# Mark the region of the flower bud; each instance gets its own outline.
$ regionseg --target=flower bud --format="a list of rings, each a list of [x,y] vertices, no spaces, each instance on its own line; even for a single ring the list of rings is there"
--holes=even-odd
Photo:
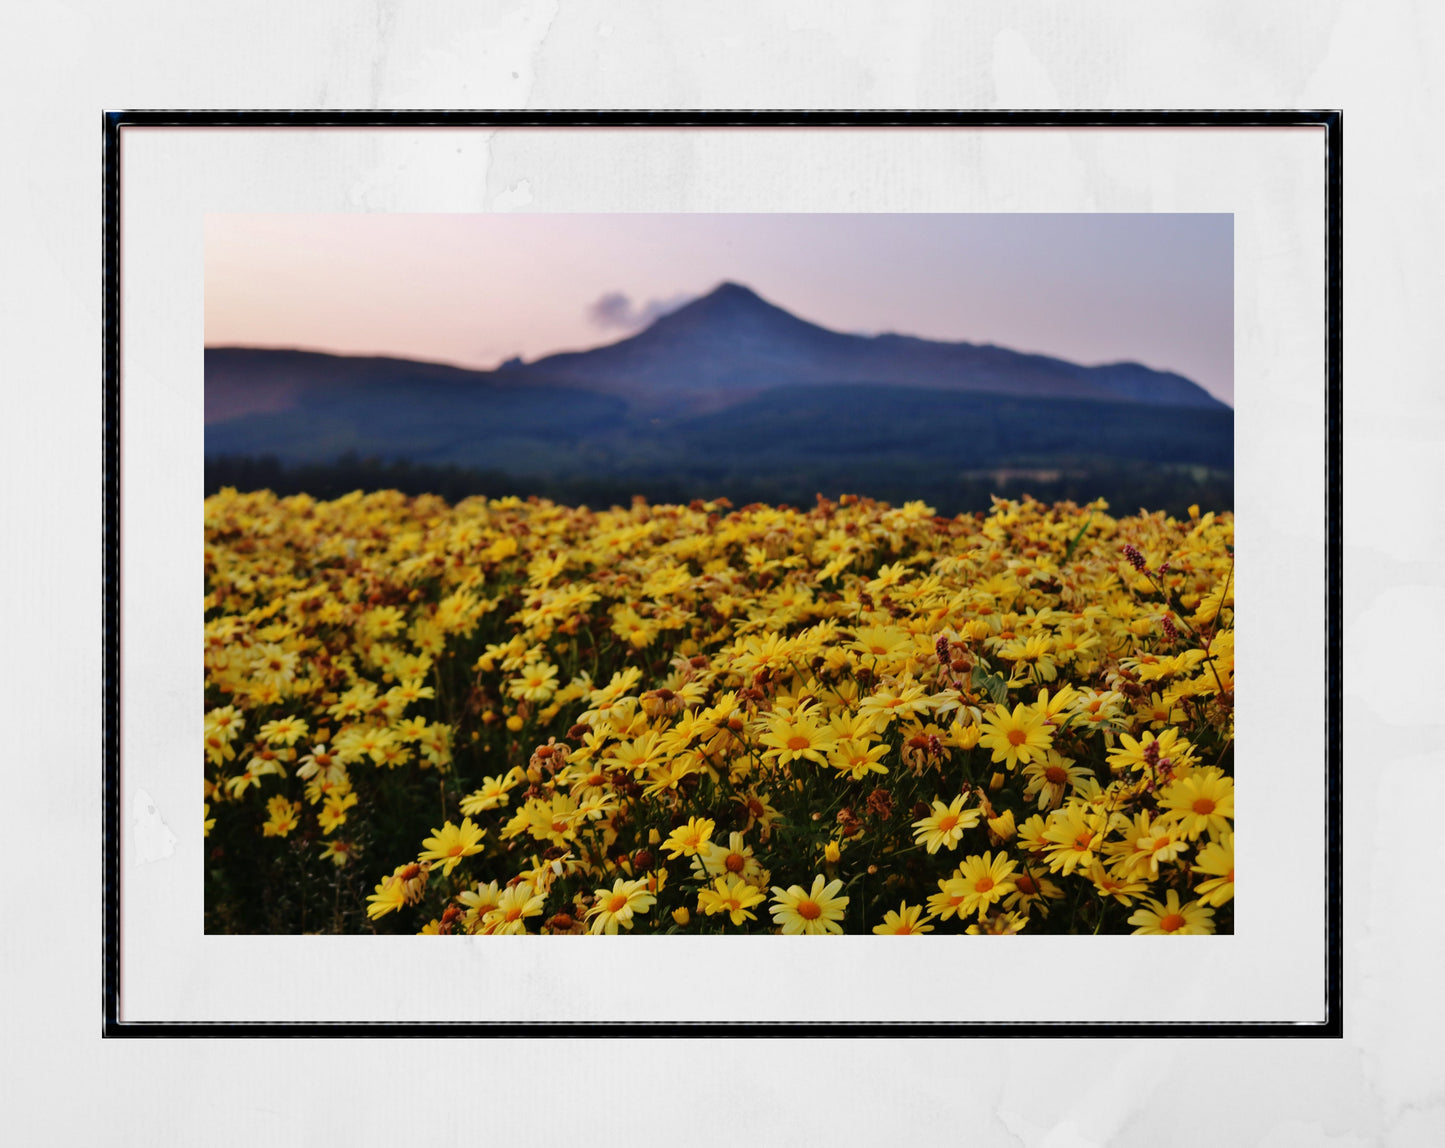
[[[987,819],[987,824],[991,841],[996,845],[1012,839],[1017,832],[1014,814],[1012,810],[1005,810],[1001,815]]]

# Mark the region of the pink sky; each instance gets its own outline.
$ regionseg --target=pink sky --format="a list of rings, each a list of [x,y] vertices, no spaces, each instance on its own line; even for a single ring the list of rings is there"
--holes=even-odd
[[[804,319],[844,331],[892,331],[936,339],[988,342],[1090,364],[1131,359],[1188,376],[1225,401],[1233,403],[1233,226],[1229,215],[506,215],[212,215],[207,218],[205,258],[205,343],[390,355],[488,368],[515,354],[529,360],[555,351],[596,346],[632,333],[625,320],[706,292],[723,279],[741,282]]]

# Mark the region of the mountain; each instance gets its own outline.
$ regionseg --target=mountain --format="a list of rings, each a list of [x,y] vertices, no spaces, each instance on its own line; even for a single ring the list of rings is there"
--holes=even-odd
[[[1216,410],[1225,406],[1184,376],[1127,362],[1088,367],[1048,356],[1023,353],[989,344],[937,341],[896,334],[868,336],[838,332],[803,320],[739,284],[726,281],[710,293],[661,318],[636,335],[588,350],[554,354],[527,364],[513,358],[494,371],[473,371],[439,364],[384,358],[358,358],[244,348],[206,349],[206,419],[212,425],[253,412],[283,412],[327,392],[343,401],[348,388],[414,388],[495,395],[520,387],[545,387],[607,395],[623,401],[637,414],[683,417],[722,410],[777,387],[868,384],[1041,399],[1079,399]]]
[[[355,358],[300,351],[244,348],[206,348],[205,456],[272,456],[287,461],[324,461],[349,453],[433,463],[470,462],[503,454],[510,468],[543,468],[552,445],[622,427],[629,408],[623,399],[590,391],[524,381],[504,372],[478,372],[437,364],[387,358]]]
[[[1131,362],[1092,367],[989,345],[941,342],[894,334],[867,336],[839,332],[802,320],[739,284],[727,283],[620,342],[483,371],[384,357],[349,357],[294,350],[221,347],[205,349],[206,481],[283,483],[278,466],[317,484],[422,481],[423,472],[448,489],[531,492],[596,503],[648,490],[652,496],[808,502],[816,491],[932,499],[941,507],[974,508],[1006,471],[1051,475],[1059,497],[1094,497],[1106,473],[1112,489],[1182,502],[1232,500],[1233,411],[1189,380]],[[365,459],[417,468],[408,477],[355,469]]]
[[[1212,410],[1224,406],[1186,377],[1130,363],[1086,367],[1048,356],[1021,353],[992,345],[936,341],[895,334],[868,336],[843,333],[810,323],[767,301],[746,286],[726,281],[707,295],[659,319],[641,333],[607,346],[548,356],[525,366],[520,373],[536,380],[620,395],[634,404],[674,415],[721,409],[774,387],[863,383],[967,392],[986,392],[1024,398],[1066,398],[1125,401]]]

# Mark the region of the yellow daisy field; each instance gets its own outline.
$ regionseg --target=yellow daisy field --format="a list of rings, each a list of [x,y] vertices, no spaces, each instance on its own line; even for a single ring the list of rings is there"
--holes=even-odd
[[[205,500],[204,781],[206,924],[208,932],[472,935],[1209,935],[1234,931],[1234,521],[1229,513],[1111,515],[1108,505],[995,500],[989,512],[940,517],[929,506],[846,496],[804,508],[719,501],[593,509],[529,500],[354,493],[332,501],[225,490]]]

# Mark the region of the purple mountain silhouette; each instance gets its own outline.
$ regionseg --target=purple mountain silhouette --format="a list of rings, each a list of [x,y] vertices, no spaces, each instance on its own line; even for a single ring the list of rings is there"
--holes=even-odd
[[[443,396],[449,401],[519,401],[530,392],[538,401],[575,402],[579,393],[625,404],[633,415],[673,419],[719,412],[776,389],[858,384],[1044,400],[1069,399],[1221,411],[1229,409],[1186,377],[1128,362],[1088,367],[1047,356],[1023,353],[989,344],[937,341],[896,334],[865,336],[834,331],[799,318],[740,284],[726,281],[706,295],[658,319],[638,334],[593,349],[553,354],[526,364],[514,358],[491,372],[392,358],[336,356],[310,352],[248,348],[206,349],[206,422],[215,426],[245,417],[348,402],[348,395]]]
[[[769,302],[741,283],[724,282],[710,293],[661,318],[640,333],[607,346],[546,356],[520,369],[540,381],[615,394],[641,406],[667,408],[669,413],[725,407],[773,387],[849,383],[894,385],[962,392],[990,392],[1022,397],[1090,399],[1213,409],[1223,405],[1188,378],[1130,363],[1086,367],[1055,358],[965,342],[942,342],[895,334],[868,336],[841,333],[806,321]]]

